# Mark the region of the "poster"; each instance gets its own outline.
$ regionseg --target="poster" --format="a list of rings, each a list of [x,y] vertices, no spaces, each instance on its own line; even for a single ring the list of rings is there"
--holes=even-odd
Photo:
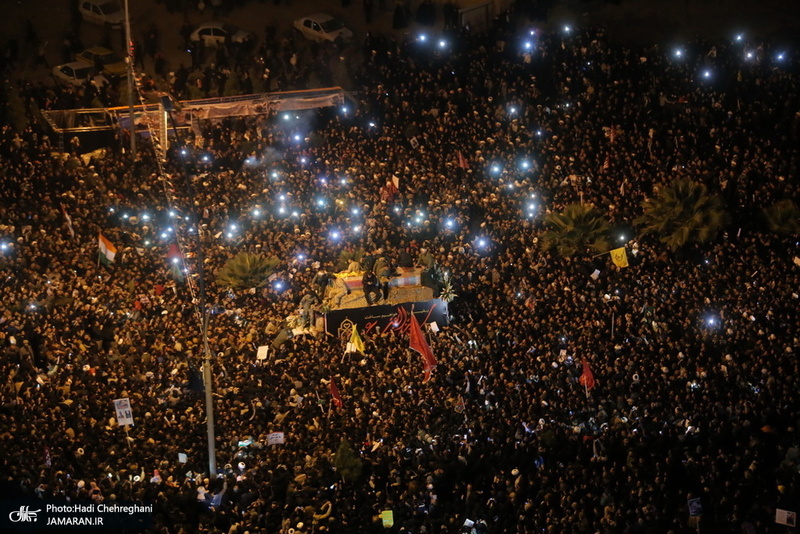
[[[116,414],[116,418],[119,426],[132,425],[133,427],[134,423],[129,398],[123,398],[121,399],[117,399],[113,401]]]
[[[381,512],[380,516],[381,516],[382,523],[385,528],[390,528],[394,525],[393,512],[392,510],[386,510]]]
[[[793,527],[797,526],[796,525],[796,512],[780,509],[776,509],[775,520],[777,524]]]
[[[285,436],[283,432],[273,432],[268,435],[267,439],[268,445],[276,445],[285,443]]]

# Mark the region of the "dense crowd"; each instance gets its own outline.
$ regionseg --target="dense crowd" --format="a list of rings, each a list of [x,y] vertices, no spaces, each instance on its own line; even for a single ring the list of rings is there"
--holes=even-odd
[[[382,532],[380,511],[394,511],[394,532],[460,532],[466,523],[477,532],[690,532],[697,528],[686,501],[700,498],[702,532],[776,532],[774,508],[796,509],[798,494],[798,296],[797,242],[765,231],[757,220],[758,211],[781,199],[798,199],[799,96],[795,55],[755,43],[694,43],[678,55],[659,46],[637,49],[614,45],[601,30],[546,33],[499,24],[487,33],[450,35],[445,42],[370,38],[361,65],[351,65],[359,89],[342,108],[207,121],[174,142],[163,170],[146,142],[132,162],[119,143],[100,156],[54,155],[52,136],[35,121],[24,132],[2,127],[0,299],[3,386],[0,390],[0,454],[4,492],[53,499],[154,502],[154,530],[162,532]],[[428,254],[454,277],[450,326],[426,334],[438,361],[431,382],[422,383],[422,362],[401,330],[365,336],[366,354],[342,358],[345,340],[323,334],[294,337],[259,362],[256,347],[270,345],[286,316],[295,313],[319,268],[333,269],[342,251],[359,247],[391,256]],[[634,239],[630,226],[658,187],[687,176],[724,197],[733,222],[714,242],[673,253],[652,236]],[[541,249],[544,215],[576,202],[592,204],[625,232],[630,268],[615,268],[607,256],[562,258]],[[214,285],[214,272],[241,250],[280,258],[278,278],[256,292],[230,292]],[[201,369],[203,346],[198,316],[208,313],[220,478],[208,475]],[[344,479],[334,466],[343,439],[361,462],[360,476]],[[115,422],[112,399],[130,397],[136,424],[125,433]],[[119,248],[110,267],[96,260],[99,231]],[[203,257],[208,308],[198,311],[198,257]],[[589,362],[597,384],[590,391],[579,383],[583,359]],[[344,406],[332,408],[328,382],[334,377]],[[285,445],[267,445],[270,432],[285,432]]]

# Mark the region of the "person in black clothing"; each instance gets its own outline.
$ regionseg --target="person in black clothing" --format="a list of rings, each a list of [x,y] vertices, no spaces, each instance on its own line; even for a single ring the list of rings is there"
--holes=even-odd
[[[362,284],[365,298],[368,305],[373,305],[380,299],[381,293],[377,276],[370,270],[366,270],[362,278]]]

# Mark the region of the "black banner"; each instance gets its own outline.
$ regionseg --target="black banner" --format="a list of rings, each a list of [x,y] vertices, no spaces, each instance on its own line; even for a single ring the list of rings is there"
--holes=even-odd
[[[447,303],[439,299],[434,299],[427,301],[412,303],[402,303],[394,305],[381,305],[332,311],[325,314],[325,328],[326,332],[346,340],[350,336],[353,323],[361,333],[368,334],[380,333],[389,331],[404,332],[408,330],[412,311],[421,325],[425,323],[436,322],[439,327],[449,324],[449,316]]]

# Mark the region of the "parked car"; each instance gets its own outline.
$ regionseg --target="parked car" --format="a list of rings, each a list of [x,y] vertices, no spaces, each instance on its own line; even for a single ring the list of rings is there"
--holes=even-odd
[[[199,42],[207,47],[217,47],[224,44],[227,38],[233,43],[244,44],[254,41],[254,34],[231,25],[218,22],[212,21],[200,24],[191,34],[189,39],[193,42]]]
[[[79,10],[84,20],[90,22],[103,25],[107,24],[113,27],[121,27],[124,23],[124,14],[117,0],[79,0]]]
[[[335,42],[339,40],[346,42],[352,39],[354,33],[345,26],[343,22],[327,14],[321,13],[317,13],[308,16],[299,18],[294,21],[294,28],[301,33],[308,39],[318,42],[326,41]]]
[[[127,66],[124,60],[111,50],[101,47],[93,47],[83,51],[76,55],[76,60],[83,62],[100,70],[106,75],[113,78],[126,76],[127,70]]]
[[[94,67],[83,61],[75,61],[53,67],[52,73],[57,83],[79,87],[89,78],[95,86],[99,88],[108,83],[108,79],[101,74],[98,74]]]

